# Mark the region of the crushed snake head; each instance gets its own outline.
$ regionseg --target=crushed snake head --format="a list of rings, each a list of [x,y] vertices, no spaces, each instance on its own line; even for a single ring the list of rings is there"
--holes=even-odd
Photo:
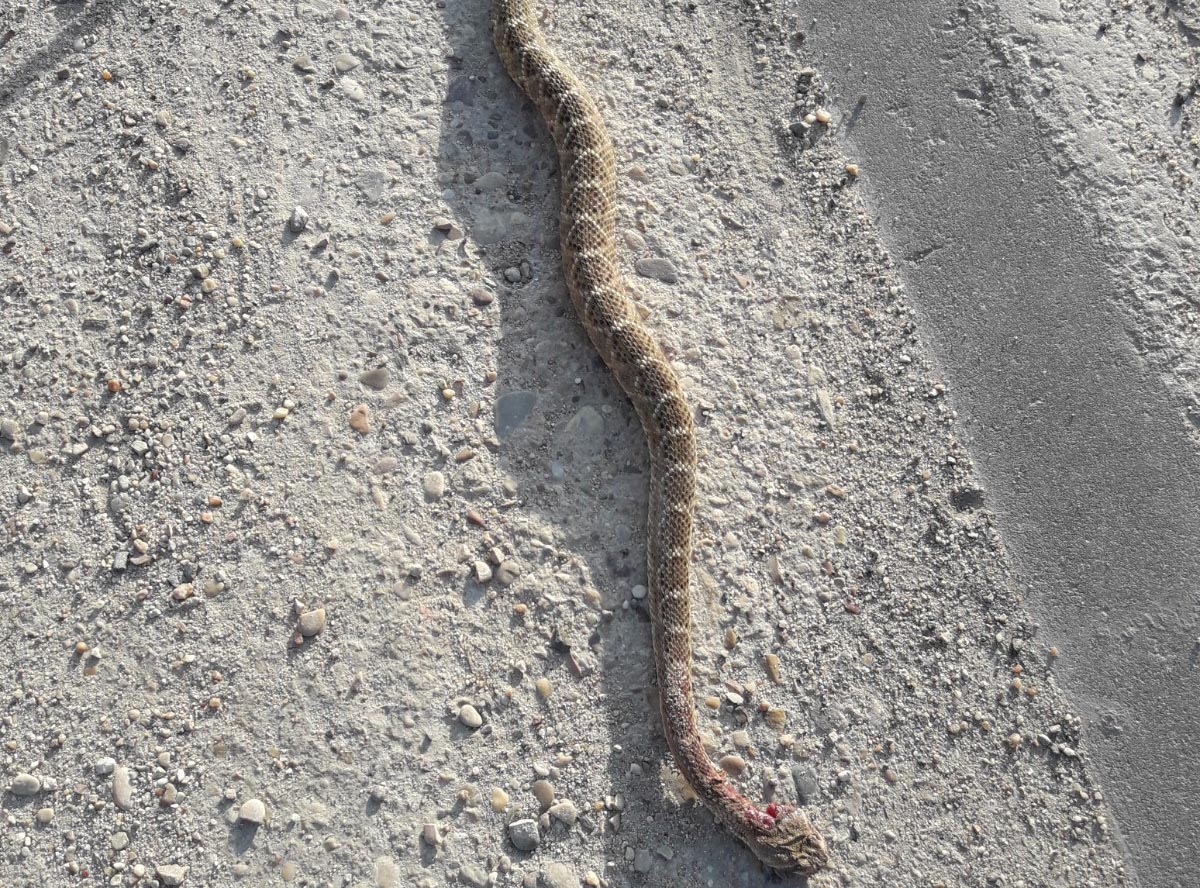
[[[790,806],[773,803],[758,813],[763,816],[753,818],[757,828],[741,838],[762,863],[781,872],[811,875],[828,865],[828,853],[824,839],[804,813]]]

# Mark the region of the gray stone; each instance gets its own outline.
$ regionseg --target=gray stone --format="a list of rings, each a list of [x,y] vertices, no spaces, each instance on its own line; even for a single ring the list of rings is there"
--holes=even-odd
[[[669,260],[661,257],[649,257],[638,259],[635,263],[635,270],[639,275],[666,283],[676,283],[679,278],[677,270]]]
[[[646,873],[653,867],[653,856],[649,850],[644,848],[640,848],[636,850],[633,864],[635,871],[642,873]]]
[[[358,379],[360,383],[369,388],[376,390],[381,390],[386,387],[389,381],[389,370],[385,367],[381,367],[365,371],[359,375]]]
[[[303,206],[296,206],[291,215],[288,222],[288,227],[293,233],[298,234],[304,231],[308,225],[309,215]]]
[[[537,822],[532,819],[520,819],[509,824],[508,831],[510,840],[515,848],[522,851],[534,851],[540,843],[540,835]]]
[[[540,888],[580,888],[580,882],[577,875],[570,867],[558,862],[550,862],[545,865],[540,875]]]
[[[379,856],[374,863],[374,876],[376,888],[397,888],[401,883],[401,876],[394,859],[388,856]]]
[[[374,203],[380,199],[388,187],[389,179],[387,175],[377,170],[363,170],[356,179],[356,184],[368,202]]]
[[[155,874],[159,881],[165,886],[172,888],[183,884],[187,874],[188,868],[184,866],[172,864],[165,864],[156,866]]]
[[[444,473],[438,471],[434,471],[427,474],[424,480],[423,487],[426,498],[430,500],[435,500],[439,499],[444,495],[446,486]]]
[[[10,790],[13,795],[22,796],[30,796],[39,792],[41,788],[41,782],[37,776],[24,773],[20,773],[12,781],[10,785]]]
[[[550,806],[548,812],[551,817],[569,827],[574,826],[578,818],[578,813],[575,804],[569,800],[563,800]]]
[[[475,888],[484,888],[488,883],[488,873],[481,868],[473,864],[463,864],[459,874],[460,881]]]
[[[498,583],[503,586],[510,586],[516,579],[520,573],[521,568],[520,563],[512,559],[506,559],[496,568],[495,577]]]
[[[819,791],[819,781],[816,771],[811,767],[793,766],[792,771],[792,777],[797,793],[797,797],[801,804],[809,804],[816,798]]]

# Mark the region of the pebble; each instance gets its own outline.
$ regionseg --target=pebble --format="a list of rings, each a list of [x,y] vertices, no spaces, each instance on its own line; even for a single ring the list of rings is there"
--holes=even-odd
[[[13,795],[22,796],[30,796],[36,794],[41,790],[42,786],[41,782],[37,776],[32,775],[25,773],[20,773],[12,781],[10,785],[10,791]]]
[[[505,559],[498,567],[496,571],[496,579],[499,584],[503,586],[508,586],[512,584],[520,574],[520,563],[511,559]]]
[[[676,268],[668,259],[660,257],[647,257],[636,260],[635,269],[638,274],[644,277],[671,284],[676,283],[679,278]]]
[[[536,680],[535,685],[538,695],[544,700],[549,699],[553,689],[551,683],[548,678],[542,676]]]
[[[350,98],[354,101],[359,102],[364,101],[366,97],[366,91],[358,81],[348,77],[342,77],[339,82],[340,87],[346,94]]]
[[[653,862],[653,857],[651,853],[648,849],[638,848],[635,853],[633,866],[635,870],[640,873],[647,873],[652,868]]]
[[[288,227],[293,233],[298,234],[304,231],[308,225],[309,215],[305,208],[299,205],[294,208],[288,222]]]
[[[741,774],[746,769],[746,763],[743,756],[730,754],[721,757],[719,764],[722,769],[731,775],[736,776]]]
[[[507,792],[501,788],[496,787],[491,790],[490,799],[491,807],[495,812],[500,813],[507,809],[509,802],[509,796]]]
[[[324,608],[317,608],[301,613],[298,619],[298,626],[300,634],[305,637],[312,637],[321,633],[325,627],[326,623],[326,612]]]
[[[241,821],[256,825],[262,824],[265,820],[266,816],[266,807],[263,801],[256,798],[251,798],[242,804],[239,809],[238,816]]]
[[[115,805],[124,810],[130,810],[132,806],[132,787],[128,768],[120,766],[113,771],[112,786],[112,794]]]
[[[376,390],[381,390],[386,387],[389,381],[389,371],[387,367],[382,367],[366,371],[360,374],[358,378],[360,383],[369,388]]]
[[[50,807],[42,807],[36,813],[36,818],[39,824],[45,825],[50,823],[54,817],[54,809]]]
[[[310,55],[302,53],[294,58],[292,64],[295,69],[302,73],[315,73],[317,69],[311,60]]]
[[[819,790],[819,780],[814,768],[795,766],[792,771],[792,778],[796,789],[798,800],[803,804],[807,804],[816,798]]]
[[[400,466],[400,462],[397,458],[389,456],[384,456],[375,461],[372,465],[372,473],[378,475],[387,475],[397,470]]]
[[[18,430],[18,425],[16,421],[10,418],[0,418],[0,438],[15,442]]]
[[[509,838],[515,848],[522,851],[534,851],[540,843],[540,836],[537,823],[534,819],[520,819],[510,823],[508,827]]]
[[[373,203],[379,200],[387,189],[391,179],[379,170],[368,169],[361,172],[356,179],[355,183],[369,202]]]
[[[374,861],[374,879],[376,888],[397,888],[400,884],[400,872],[394,860],[387,856],[381,856]]]
[[[346,73],[356,68],[360,63],[358,59],[353,55],[349,53],[341,53],[334,57],[334,68],[339,73]]]
[[[155,874],[159,881],[165,886],[172,888],[183,884],[187,874],[188,868],[184,866],[172,864],[165,864],[156,866]]]
[[[359,433],[364,435],[368,433],[370,428],[369,417],[369,407],[365,404],[359,404],[352,409],[349,419],[349,423],[352,428]]]
[[[574,871],[566,865],[556,862],[550,862],[545,865],[540,875],[540,883],[543,888],[580,888],[580,882]]]
[[[444,473],[437,471],[433,471],[426,475],[423,483],[423,487],[425,495],[428,499],[433,500],[439,499],[444,495],[446,486]]]
[[[491,291],[481,288],[475,288],[470,291],[470,295],[475,304],[482,306],[491,304],[494,300],[494,295]]]
[[[574,826],[578,818],[578,812],[574,803],[569,800],[563,800],[550,806],[548,812],[550,816],[568,827]]]
[[[473,864],[467,863],[461,867],[459,874],[460,881],[475,888],[484,888],[488,883],[488,873],[481,868]]]
[[[647,589],[644,585],[638,584],[632,587],[631,593],[633,598],[639,600],[645,599],[647,595]]]
[[[491,567],[485,562],[481,560],[476,560],[473,566],[476,577],[479,583],[485,583],[491,580],[493,575]]]
[[[129,845],[129,837],[127,833],[123,831],[118,831],[112,835],[110,841],[113,849],[118,851],[123,850]]]
[[[764,658],[764,668],[773,684],[779,685],[783,683],[780,660],[778,656],[769,652]]]
[[[459,710],[458,715],[459,721],[465,726],[471,729],[478,729],[483,723],[482,717],[476,708],[470,704],[464,704]]]
[[[544,779],[539,779],[533,783],[531,789],[542,810],[546,810],[552,805],[554,798],[554,788],[552,783]]]

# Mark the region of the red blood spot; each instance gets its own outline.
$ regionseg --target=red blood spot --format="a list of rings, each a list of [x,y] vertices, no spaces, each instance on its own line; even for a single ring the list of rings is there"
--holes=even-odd
[[[778,807],[776,803],[772,802],[766,806],[766,814],[773,819],[777,817],[779,811]]]
[[[746,812],[746,818],[749,823],[759,830],[768,831],[775,827],[775,820],[767,811],[754,807],[750,807]]]

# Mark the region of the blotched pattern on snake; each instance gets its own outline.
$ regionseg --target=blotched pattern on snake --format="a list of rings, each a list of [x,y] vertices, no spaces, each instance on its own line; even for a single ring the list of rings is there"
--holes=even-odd
[[[648,593],[664,732],[677,767],[705,805],[767,865],[785,871],[814,873],[828,862],[825,842],[804,813],[784,804],[754,805],[708,757],[697,729],[691,674],[689,579],[692,526],[696,495],[696,441],[692,413],[671,363],[641,321],[618,268],[615,237],[616,205],[615,161],[612,146],[594,100],[572,71],[552,52],[541,33],[532,0],[492,0],[492,23],[495,45],[507,71],[544,116],[558,150],[562,190],[560,236],[566,282],[578,315],[592,342],[630,398],[641,420],[649,447],[651,470],[648,528]]]

